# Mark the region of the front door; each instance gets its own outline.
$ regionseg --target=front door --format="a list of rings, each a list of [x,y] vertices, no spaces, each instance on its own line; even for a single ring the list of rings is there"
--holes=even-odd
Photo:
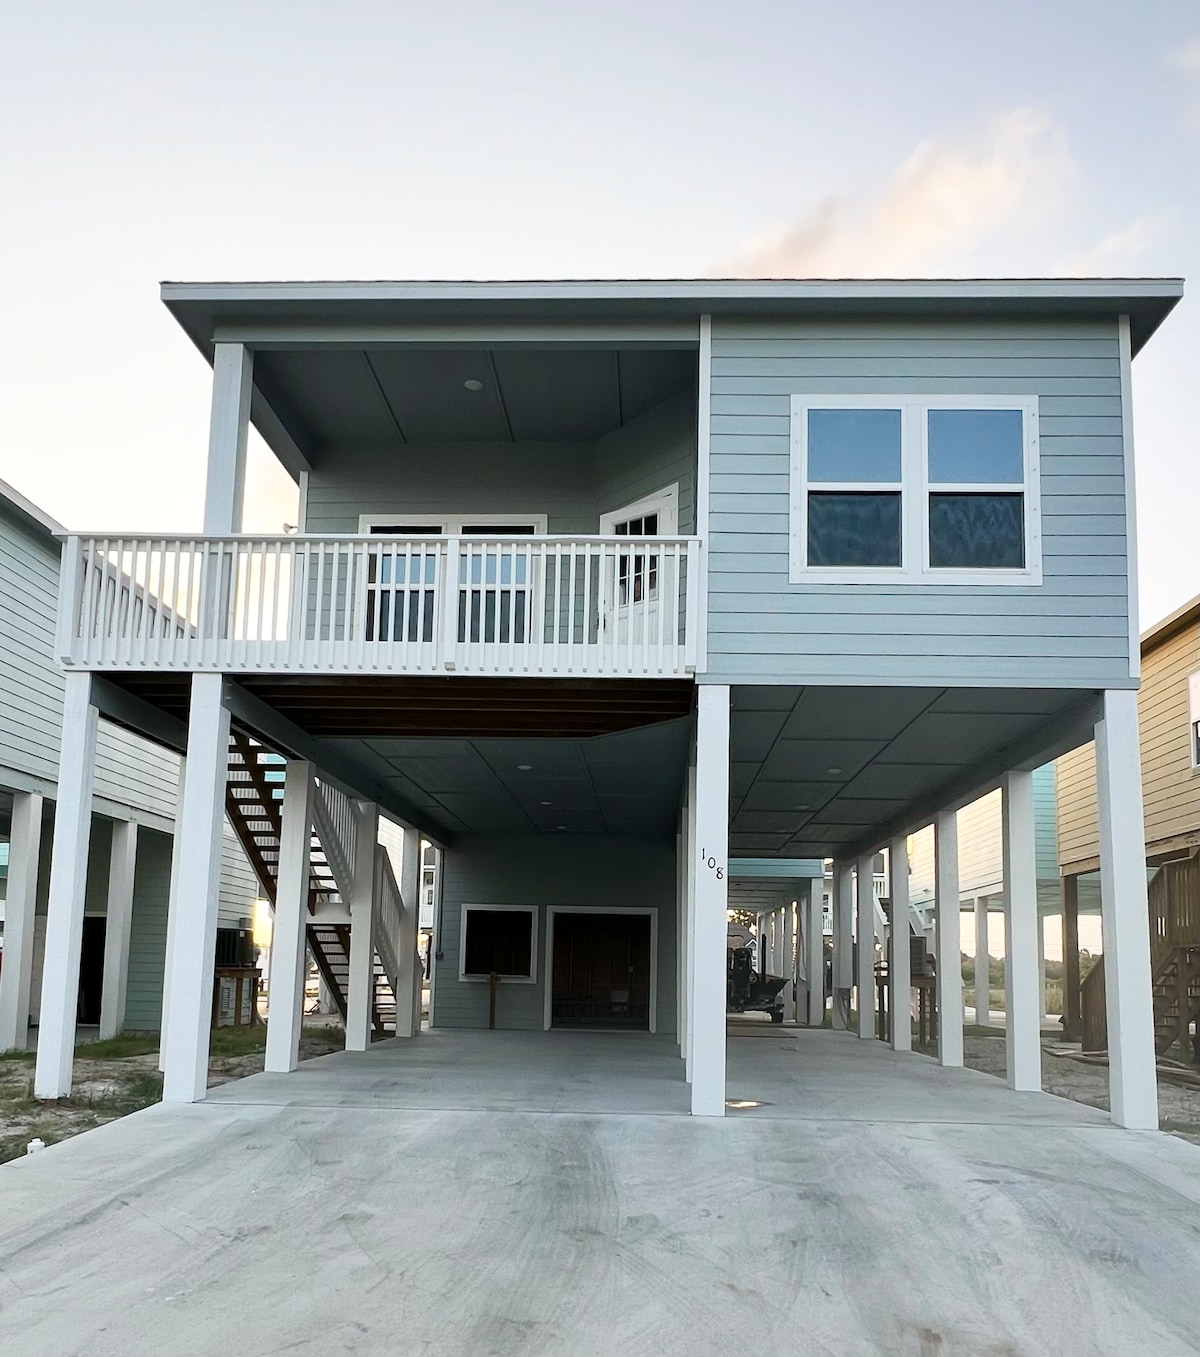
[[[558,913],[554,915],[551,1015],[553,1027],[622,1028],[648,1030],[650,1025],[651,919],[646,913]]]
[[[604,609],[605,629],[618,646],[647,637],[657,636],[658,614],[665,601],[675,598],[675,581],[670,577],[674,563],[659,552],[636,544],[636,539],[654,539],[676,535],[678,528],[678,485],[672,485],[600,518],[601,535],[635,539],[627,550],[618,547],[615,576],[609,587]]]

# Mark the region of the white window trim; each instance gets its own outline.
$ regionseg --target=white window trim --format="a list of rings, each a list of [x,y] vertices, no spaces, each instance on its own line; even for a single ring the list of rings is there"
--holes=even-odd
[[[918,586],[1034,586],[1042,584],[1039,423],[1039,400],[1035,395],[835,395],[805,393],[791,396],[789,581],[802,584],[867,584]],[[1024,484],[975,483],[959,485],[936,483],[936,493],[1023,493],[1026,565],[1023,569],[939,568],[929,566],[927,420],[929,409],[1020,409],[1024,417]],[[901,565],[897,567],[824,567],[807,565],[807,516],[808,484],[806,478],[807,412],[813,409],[899,409],[901,413],[901,483],[817,482],[818,489],[901,494]]]
[[[612,535],[616,523],[643,516],[648,512],[658,512],[660,521],[658,533],[650,535],[658,537],[678,535],[679,482],[675,482],[652,493],[648,494],[621,508],[599,515],[599,531],[601,535]]]
[[[398,511],[387,515],[376,513],[360,515],[357,529],[361,533],[370,533],[378,528],[397,522],[435,529],[431,536],[450,536],[461,535],[465,529],[479,524],[510,522],[527,522],[533,525],[535,535],[548,535],[548,518],[546,514],[504,511],[492,513],[474,512],[467,514],[452,514],[410,513]]]
[[[530,905],[506,905],[477,902],[463,902],[460,907],[459,982],[485,984],[489,982],[490,976],[465,972],[465,962],[467,931],[467,917],[470,910],[493,912],[519,912],[531,915],[531,955],[530,972],[529,976],[503,975],[499,978],[505,983],[526,984],[538,984],[540,960],[538,942],[539,907]]]
[[[555,905],[547,907],[546,952],[547,960],[544,999],[544,1030],[548,1031],[552,1028],[553,950],[555,916],[561,914],[631,915],[650,916],[650,970],[649,993],[649,1033],[654,1034],[657,1030],[658,983],[658,907],[610,906],[569,906]],[[629,1029],[635,1033],[643,1029]]]

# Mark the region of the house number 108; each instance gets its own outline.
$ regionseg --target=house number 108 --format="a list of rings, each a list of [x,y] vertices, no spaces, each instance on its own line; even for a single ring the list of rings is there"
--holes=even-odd
[[[725,875],[725,871],[723,867],[718,865],[717,860],[713,857],[709,856],[702,850],[700,855],[702,863],[710,870],[714,872],[717,880],[723,880]]]

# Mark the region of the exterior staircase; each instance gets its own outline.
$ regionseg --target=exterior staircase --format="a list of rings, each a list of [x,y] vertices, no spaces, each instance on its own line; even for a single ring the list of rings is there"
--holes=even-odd
[[[337,830],[349,827],[349,800],[332,789],[318,785],[310,845],[307,942],[322,978],[342,1018],[346,1022],[350,955],[350,926],[346,920],[342,887],[349,877],[349,852]],[[230,737],[226,800],[227,814],[267,898],[275,904],[282,821],[283,759],[248,736],[234,730]],[[378,935],[373,948],[372,1026],[379,1035],[396,1028],[395,968],[386,966],[384,956],[390,949]],[[377,867],[391,876],[390,866],[378,857],[387,850],[377,849]],[[336,796],[345,806],[331,806]]]
[[[1163,1055],[1178,1042],[1178,1057],[1186,1061],[1195,1054],[1189,1047],[1191,1023],[1200,1023],[1200,861],[1195,857],[1162,865],[1148,889],[1153,1007],[1156,1054]],[[1100,956],[1080,987],[1083,1050],[1099,1052],[1107,1049],[1104,961]]]

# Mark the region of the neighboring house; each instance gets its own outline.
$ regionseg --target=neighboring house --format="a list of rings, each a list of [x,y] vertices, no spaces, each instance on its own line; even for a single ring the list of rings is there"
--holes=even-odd
[[[1003,956],[1005,949],[999,937],[989,942],[989,918],[1004,913],[1003,818],[1001,792],[997,790],[958,810],[957,820],[959,890],[962,908],[973,913],[974,955]],[[1055,802],[1055,767],[1051,764],[1034,770],[1032,782],[1035,821],[1038,915],[1038,952],[1043,970],[1045,954],[1044,932],[1047,917],[1059,914],[1061,908],[1056,847]],[[922,915],[920,920],[932,942],[933,923],[930,914],[935,898],[935,846],[931,827],[914,836],[909,846],[910,865],[910,904]],[[986,1013],[982,1013],[978,991],[972,997],[977,1019],[986,1024]],[[976,974],[986,982],[986,972],[977,970]]]
[[[58,785],[64,678],[53,653],[62,527],[8,485],[0,482],[0,860],[7,866],[0,906],[0,1050],[25,1049],[29,1025],[38,1022],[51,859],[50,842]],[[125,1028],[155,1030],[160,1024],[167,915],[179,758],[159,745],[105,720],[100,722],[96,737],[94,789],[88,810],[89,840],[82,904],[77,1001],[78,1020],[108,1037]],[[224,846],[220,868],[220,918],[225,928],[248,928],[259,886],[232,837]]]
[[[1200,1015],[1200,657],[1200,599],[1194,597],[1141,636],[1142,684],[1138,695],[1146,868],[1149,876],[1150,930],[1154,993],[1155,1046],[1161,1054],[1179,1040],[1186,1049],[1190,1027]],[[1068,1027],[1090,1049],[1104,1049],[1110,1038],[1105,1025],[1106,964],[1099,964],[1080,985],[1077,921],[1080,912],[1100,907],[1102,859],[1101,821],[1095,793],[1096,749],[1088,744],[1059,759],[1058,846],[1065,938],[1064,1000]]]
[[[939,1060],[962,1064],[958,809],[1002,789],[1010,1084],[1040,1087],[1035,769],[1098,734],[1108,753],[1098,784],[1113,869],[1103,901],[1105,936],[1123,957],[1109,992],[1120,1027],[1110,1053],[1116,1121],[1156,1124],[1137,749],[1130,364],[1183,292],[1178,280],[644,282],[164,284],[163,300],[215,373],[203,534],[71,537],[65,551],[59,653],[68,680],[61,763],[90,792],[89,722],[118,709],[147,736],[187,753],[165,1039],[167,1100],[204,1097],[205,996],[218,901],[211,884],[228,779],[262,829],[260,859],[275,898],[267,1069],[295,1067],[302,960],[318,926],[346,952],[347,1042],[366,1045],[373,969],[381,962],[396,984],[398,1034],[417,1032],[419,836],[439,848],[432,1024],[536,1030],[605,1024],[670,1036],[697,1114],[724,1113],[726,918],[731,889],[792,892],[808,975],[820,956],[821,861],[832,857],[834,1017],[844,1023],[855,988],[860,1036],[874,1037],[874,947],[850,942],[878,938],[875,856],[905,861],[907,836],[934,824]],[[71,865],[89,826],[74,803],[56,824],[51,924],[36,1091],[54,1097],[68,1089],[75,945],[84,884]],[[300,486],[301,532],[267,538],[241,533],[245,446],[250,421]],[[265,812],[260,750],[287,759],[282,814]],[[378,816],[405,840],[397,886],[376,848]],[[893,915],[908,926],[908,871],[888,882]],[[892,986],[907,994],[908,947],[894,947]],[[810,1022],[825,1016],[816,985],[802,1005]]]

